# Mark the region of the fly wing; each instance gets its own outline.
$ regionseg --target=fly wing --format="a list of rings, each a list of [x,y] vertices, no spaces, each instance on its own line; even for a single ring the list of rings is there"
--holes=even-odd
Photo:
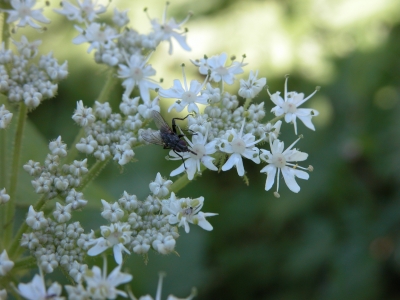
[[[156,131],[149,129],[148,130],[144,130],[141,132],[141,136],[143,139],[144,140],[149,143],[161,145],[165,145],[164,144],[161,137],[160,131]]]
[[[169,133],[172,131],[169,126],[165,121],[159,112],[158,112],[154,110],[151,113],[152,118],[153,118],[156,125],[159,130],[163,133]]]

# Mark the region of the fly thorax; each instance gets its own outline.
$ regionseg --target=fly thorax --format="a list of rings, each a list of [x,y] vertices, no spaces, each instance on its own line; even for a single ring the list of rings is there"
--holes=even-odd
[[[137,67],[136,67],[131,70],[131,74],[132,78],[136,81],[139,81],[143,79],[143,72],[141,68]]]
[[[196,100],[197,99],[196,94],[190,91],[187,91],[183,93],[182,97],[182,101],[189,103],[194,103]]]
[[[285,113],[295,113],[297,110],[297,108],[295,104],[291,101],[287,101],[286,103],[285,101],[282,107]]]
[[[246,145],[242,138],[234,138],[231,143],[232,148],[235,153],[239,153],[240,154],[244,152],[246,148]]]
[[[283,168],[286,164],[286,160],[283,154],[279,153],[278,154],[274,154],[272,158],[272,163],[278,168]]]

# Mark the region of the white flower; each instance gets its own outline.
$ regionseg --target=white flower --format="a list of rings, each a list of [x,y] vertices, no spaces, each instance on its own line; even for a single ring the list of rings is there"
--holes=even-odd
[[[249,78],[246,82],[242,79],[240,79],[240,88],[238,92],[239,95],[244,98],[249,98],[251,99],[255,97],[262,89],[266,84],[266,78],[262,77],[264,78],[257,79],[258,73],[258,69],[254,75],[252,70],[250,73]]]
[[[66,16],[69,20],[73,21],[75,20],[81,23],[85,21],[93,22],[97,15],[106,12],[106,7],[100,4],[98,4],[98,0],[84,0],[82,1],[76,0],[79,6],[79,8],[73,5],[69,1],[62,0],[60,4],[62,7],[62,9],[54,9],[54,11],[62,15]]]
[[[3,129],[7,127],[10,123],[12,119],[13,114],[5,108],[5,106],[4,104],[0,106],[0,129]]]
[[[313,109],[297,108],[302,104],[312,97],[318,90],[317,88],[311,95],[304,99],[304,94],[295,92],[287,92],[287,88],[288,76],[285,81],[284,99],[280,96],[280,92],[277,92],[271,95],[268,91],[272,101],[276,106],[270,110],[277,116],[285,115],[285,121],[288,123],[292,122],[294,125],[295,133],[297,136],[297,126],[296,119],[297,117],[303,122],[305,126],[315,131],[315,128],[311,121],[313,116],[318,116],[319,112]]]
[[[119,223],[114,223],[109,226],[101,226],[101,233],[103,236],[92,241],[91,243],[95,245],[87,251],[89,256],[95,256],[103,252],[107,249],[113,247],[114,259],[118,264],[122,264],[122,251],[130,254],[129,250],[123,245],[130,243],[132,231],[130,231],[130,225],[127,223]]]
[[[116,202],[115,202],[111,205],[106,201],[102,199],[101,200],[101,201],[103,205],[103,212],[101,213],[102,217],[111,222],[116,222],[120,220],[124,215],[124,211],[120,208],[118,203]]]
[[[9,15],[7,19],[7,23],[11,23],[20,20],[16,25],[20,27],[24,27],[28,25],[39,30],[42,27],[37,24],[34,21],[45,23],[49,23],[51,21],[46,18],[42,15],[43,8],[37,9],[32,9],[35,4],[36,4],[36,0],[11,0],[10,3],[13,9],[11,10],[1,10],[8,13]]]
[[[123,297],[127,297],[126,293],[115,288],[119,285],[131,281],[133,277],[129,274],[120,272],[122,265],[118,265],[107,277],[107,266],[106,259],[104,259],[103,275],[99,267],[95,266],[90,270],[88,270],[84,276],[85,280],[87,284],[87,291],[89,292],[93,299],[116,299],[119,295]]]
[[[185,164],[183,164],[175,170],[171,172],[170,176],[175,176],[185,171],[186,170],[189,181],[193,179],[196,172],[201,173],[200,166],[200,162],[209,169],[217,172],[218,168],[211,162],[215,159],[209,155],[216,153],[217,148],[216,147],[216,140],[207,143],[208,130],[207,129],[205,137],[199,132],[192,136],[192,143],[190,140],[186,139],[187,142],[191,148],[192,151],[196,153],[196,155],[190,152],[182,154],[185,159],[186,159]],[[182,159],[172,151],[168,154],[174,158],[171,159]]]
[[[56,202],[56,208],[53,213],[53,215],[55,219],[58,223],[64,223],[70,220],[71,219],[71,215],[72,203],[67,204],[66,206],[62,206],[60,203]]]
[[[185,74],[184,70],[184,66],[182,66],[184,88],[180,81],[176,79],[174,81],[173,87],[167,90],[161,88],[159,92],[160,96],[167,98],[175,98],[179,100],[169,107],[168,112],[169,112],[174,108],[179,112],[180,112],[187,107],[188,113],[194,112],[199,115],[199,109],[196,103],[204,105],[208,105],[207,101],[209,97],[208,94],[200,94],[200,92],[204,86],[207,81],[207,76],[203,84],[202,84],[196,80],[192,80],[190,83],[190,88],[188,88]]]
[[[259,128],[262,136],[265,141],[269,141],[273,142],[276,138],[277,139],[280,134],[280,130],[282,122],[283,121],[279,120],[273,125],[270,123],[268,123],[264,125]]]
[[[213,228],[211,224],[206,220],[206,217],[218,215],[215,213],[204,213],[200,211],[204,203],[204,197],[200,197],[195,199],[183,198],[177,199],[172,191],[170,199],[162,201],[163,208],[163,212],[170,214],[168,220],[171,225],[178,223],[178,226],[184,226],[186,234],[190,232],[189,223],[197,225],[206,230],[211,231]]]
[[[43,211],[36,212],[33,207],[32,204],[29,208],[29,211],[26,220],[27,225],[33,229],[34,230],[39,230],[44,228],[48,226],[48,221],[44,216],[44,215]]]
[[[196,62],[192,61],[195,65],[199,67],[199,72],[204,75],[207,75],[209,71],[211,71],[210,80],[217,82],[223,81],[230,85],[233,84],[236,74],[244,73],[242,67],[246,65],[245,63],[241,62],[233,61],[230,66],[225,66],[227,58],[227,53],[221,53],[223,54],[213,56],[205,60],[204,59]]]
[[[36,56],[38,52],[38,48],[40,44],[41,46],[42,41],[41,40],[37,40],[32,42],[29,42],[27,38],[25,36],[21,36],[21,41],[19,42],[12,40],[12,41],[16,46],[18,50],[18,52],[26,58],[28,59]]]
[[[169,49],[168,54],[172,54],[173,49],[172,42],[172,38],[175,38],[176,40],[184,50],[189,51],[192,49],[187,45],[186,40],[185,32],[181,33],[177,32],[177,30],[180,30],[181,26],[187,22],[191,15],[189,14],[184,20],[177,24],[175,20],[176,19],[172,18],[168,21],[166,21],[167,9],[169,3],[167,2],[166,8],[165,8],[163,16],[161,23],[156,19],[152,19],[151,22],[157,40],[165,41],[169,41]]]
[[[0,276],[4,276],[13,268],[14,264],[14,262],[9,259],[6,249],[5,251],[4,249],[0,256]]]
[[[107,25],[103,24],[95,23],[91,23],[85,30],[75,25],[75,27],[81,34],[74,38],[73,41],[74,44],[81,44],[86,42],[91,43],[87,51],[89,53],[94,49],[109,48],[113,42],[112,40],[119,36],[115,30],[111,27]]]
[[[6,190],[4,187],[1,191],[0,189],[0,204],[7,203],[9,201],[10,197],[6,192]]]
[[[144,59],[139,55],[131,55],[131,57],[126,59],[127,65],[119,64],[118,76],[125,79],[122,84],[125,88],[124,96],[125,95],[129,96],[135,86],[138,86],[139,88],[141,98],[146,102],[150,100],[150,96],[149,89],[155,89],[160,86],[148,77],[156,74],[156,71],[149,65],[145,65],[149,58]]]
[[[151,115],[153,110],[160,112],[159,99],[159,97],[157,96],[151,101],[144,101],[144,103],[139,105],[138,107],[138,111],[139,113],[143,118],[148,119],[152,118],[152,116]]]
[[[134,155],[134,151],[132,150],[129,142],[127,142],[122,145],[116,145],[113,159],[118,161],[118,164],[123,165],[128,164],[126,163],[130,162]]]
[[[290,190],[296,193],[300,191],[300,188],[295,179],[295,177],[307,180],[309,178],[309,174],[299,169],[306,169],[290,162],[305,161],[309,154],[291,148],[296,144],[300,138],[299,138],[284,151],[284,143],[277,139],[270,143],[271,147],[271,152],[261,148],[262,153],[260,157],[269,164],[259,171],[262,173],[267,173],[267,178],[265,188],[268,191],[273,186],[276,176],[277,180],[277,188],[275,194],[275,196],[279,197],[278,191],[279,189],[279,181],[281,171],[286,184]]]
[[[243,120],[242,126],[239,132],[234,129],[228,130],[225,134],[221,139],[220,150],[231,155],[230,156],[221,169],[224,171],[230,170],[235,165],[239,176],[243,176],[245,172],[242,159],[242,156],[253,161],[258,164],[260,163],[259,153],[259,149],[253,146],[262,140],[261,139],[256,141],[254,134],[248,133],[243,135],[245,120]]]
[[[72,118],[77,124],[83,127],[92,124],[96,119],[96,118],[92,112],[92,108],[90,108],[84,107],[82,99],[77,102],[77,107]]]
[[[160,173],[157,173],[155,181],[150,183],[149,188],[153,195],[157,197],[163,197],[168,195],[169,193],[169,188],[172,184],[173,182],[170,180],[166,180],[163,178],[162,177]]]
[[[60,300],[65,299],[64,297],[60,297],[62,290],[62,286],[56,282],[55,282],[49,287],[47,291],[46,290],[45,282],[44,281],[43,274],[41,269],[39,269],[40,275],[36,274],[31,282],[26,284],[24,283],[18,283],[18,291],[21,296],[29,300],[49,300],[47,299]]]
[[[114,8],[114,13],[112,19],[114,23],[115,24],[119,27],[122,27],[129,23],[129,19],[127,15],[128,10],[120,11],[116,8]]]

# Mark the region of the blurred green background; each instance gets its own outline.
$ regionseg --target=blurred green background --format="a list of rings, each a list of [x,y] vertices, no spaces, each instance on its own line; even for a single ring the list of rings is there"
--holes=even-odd
[[[283,91],[285,74],[290,74],[289,90],[311,94],[318,85],[322,89],[303,106],[318,109],[321,115],[313,119],[317,129],[315,133],[299,124],[299,132],[305,136],[296,146],[310,155],[305,165],[311,164],[315,168],[308,181],[298,180],[302,190],[296,195],[282,185],[279,199],[264,190],[266,175],[258,173],[262,166],[244,162],[251,185],[246,186],[234,170],[222,173],[206,172],[177,195],[184,197],[205,196],[203,211],[220,214],[209,219],[215,230],[208,232],[192,226],[189,235],[182,231],[176,248],[180,255],[163,256],[151,253],[147,266],[141,256],[131,255],[124,265],[135,276],[132,284],[134,295],[155,294],[159,271],[167,272],[162,295],[188,296],[193,285],[198,289],[198,299],[400,299],[400,111],[399,107],[400,69],[400,2],[396,0],[346,0],[258,1],[206,0],[200,1],[178,0],[171,2],[168,14],[180,22],[190,10],[195,14],[186,25],[189,29],[188,42],[193,51],[185,52],[175,43],[174,56],[167,55],[167,44],[159,48],[151,60],[159,78],[164,78],[163,88],[169,88],[175,78],[181,79],[180,63],[186,63],[189,78],[200,78],[189,60],[226,52],[230,55],[247,55],[244,79],[252,69],[267,78],[270,92]],[[106,68],[94,64],[93,54],[86,54],[87,45],[73,46],[71,40],[78,33],[62,19],[48,12],[53,21],[45,33],[32,32],[33,36],[45,40],[40,49],[43,54],[51,50],[60,61],[68,60],[70,74],[67,80],[61,82],[57,98],[43,104],[29,115],[42,137],[41,146],[60,135],[70,146],[78,129],[71,118],[77,99],[89,106],[93,104],[107,76]],[[106,223],[100,216],[100,197],[110,201],[118,199],[124,190],[143,199],[149,194],[148,185],[159,171],[166,178],[180,163],[164,160],[168,152],[154,145],[135,149],[137,162],[127,165],[122,172],[115,163],[109,164],[96,182],[97,196],[89,200],[94,203],[90,217],[79,216],[87,230]],[[143,9],[148,6],[150,16],[160,18],[165,5],[163,1],[112,1],[113,6],[129,9],[133,27],[144,34],[151,28]],[[284,124],[282,138],[287,146],[296,138],[292,126]],[[257,98],[257,102],[264,101],[268,119],[273,118],[269,111],[274,106],[264,90]],[[123,89],[116,87],[111,100],[116,110]],[[38,160],[44,161],[45,153],[38,153]],[[238,82],[229,90],[237,91]]]

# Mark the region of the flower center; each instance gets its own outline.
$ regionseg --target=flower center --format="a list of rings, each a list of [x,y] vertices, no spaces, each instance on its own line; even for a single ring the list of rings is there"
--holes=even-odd
[[[232,148],[235,153],[239,153],[240,154],[244,152],[246,148],[246,145],[242,138],[236,138],[232,140],[231,144]]]
[[[297,110],[297,108],[295,104],[291,102],[285,102],[282,108],[283,108],[284,112],[287,113],[295,113]]]
[[[227,69],[227,68],[221,66],[221,67],[216,68],[216,70],[215,70],[219,75],[223,76],[229,73]]]
[[[187,91],[183,93],[182,97],[182,101],[189,103],[194,103],[197,97],[196,96],[194,93],[190,91]]]
[[[193,154],[192,155],[192,156],[200,159],[204,156],[206,151],[205,152],[205,148],[204,145],[200,144],[194,144],[192,148],[193,150],[197,155],[197,156]]]
[[[286,164],[286,160],[283,154],[279,153],[280,154],[274,154],[272,158],[272,163],[278,168],[283,168]]]
[[[136,67],[132,69],[131,74],[132,78],[136,81],[138,81],[142,80],[143,76],[143,73],[141,68],[137,67]]]

